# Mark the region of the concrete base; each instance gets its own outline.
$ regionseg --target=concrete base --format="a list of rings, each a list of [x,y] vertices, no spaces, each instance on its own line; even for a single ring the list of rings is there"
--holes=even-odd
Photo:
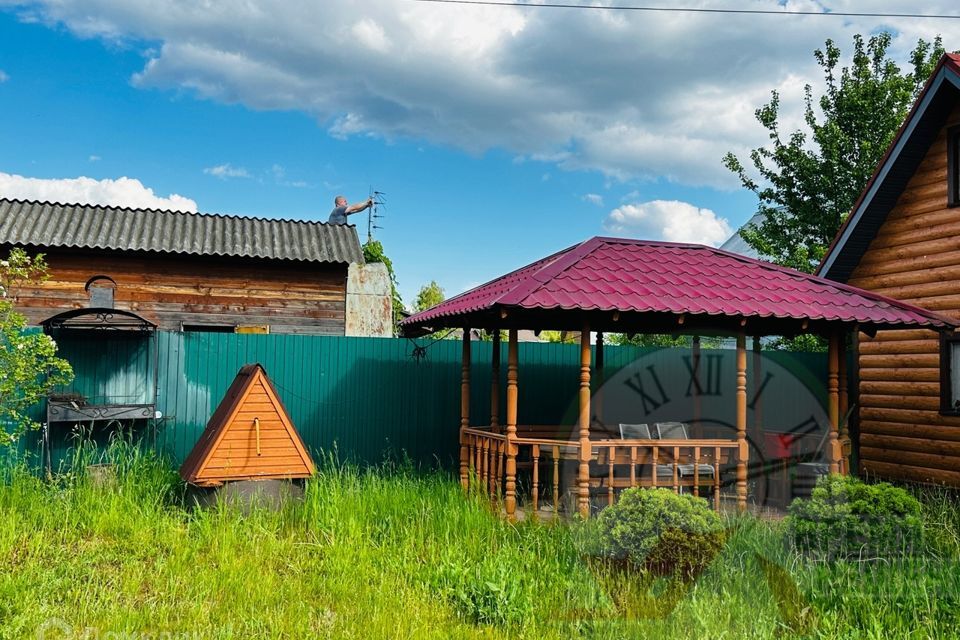
[[[266,479],[229,482],[217,488],[192,488],[191,496],[197,505],[205,508],[214,507],[221,503],[233,507],[238,508],[246,514],[255,508],[278,511],[290,500],[302,500],[304,494],[302,483],[290,480]]]

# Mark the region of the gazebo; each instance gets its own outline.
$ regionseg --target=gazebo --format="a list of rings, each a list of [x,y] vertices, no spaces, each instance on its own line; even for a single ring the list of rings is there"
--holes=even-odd
[[[733,469],[737,509],[747,507],[747,336],[816,334],[828,339],[828,426],[826,456],[831,474],[848,472],[840,424],[846,408],[846,376],[843,351],[847,335],[884,329],[954,330],[954,320],[883,296],[707,246],[615,238],[595,237],[507,274],[403,320],[404,334],[415,337],[447,328],[463,328],[459,476],[465,490],[475,481],[494,498],[502,498],[508,518],[516,515],[518,461],[532,471],[532,505],[536,512],[542,489],[558,509],[560,461],[575,460],[577,509],[584,518],[590,514],[591,465],[604,464],[608,472],[607,495],[612,504],[616,487],[641,486],[690,487],[696,495],[702,487],[710,487],[719,510],[721,468]],[[604,332],[735,336],[736,340],[736,439],[659,437],[621,433],[619,438],[591,430],[591,372],[603,367],[603,336]],[[578,413],[576,438],[558,436],[556,429],[518,426],[518,329],[580,332]],[[490,425],[473,425],[470,414],[471,329],[485,329],[493,335]],[[505,425],[499,425],[500,331],[508,332]],[[626,477],[615,479],[614,468],[626,469]],[[589,336],[597,334],[595,356]],[[540,482],[541,474],[548,478],[547,488]]]

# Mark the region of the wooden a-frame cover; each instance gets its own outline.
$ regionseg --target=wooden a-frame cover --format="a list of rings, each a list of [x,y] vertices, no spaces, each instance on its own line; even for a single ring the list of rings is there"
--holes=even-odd
[[[211,418],[197,443],[180,468],[180,475],[185,482],[201,486],[216,486],[228,481],[259,479],[294,478],[307,478],[315,472],[314,464],[266,372],[261,364],[250,364],[242,367]]]

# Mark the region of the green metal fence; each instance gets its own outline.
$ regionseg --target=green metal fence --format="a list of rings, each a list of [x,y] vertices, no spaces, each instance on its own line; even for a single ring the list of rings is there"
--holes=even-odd
[[[93,399],[119,397],[139,401],[152,395],[156,375],[156,401],[161,418],[127,425],[144,444],[172,456],[178,464],[186,457],[241,365],[259,361],[266,369],[305,442],[315,454],[336,449],[339,457],[365,463],[382,461],[386,452],[404,453],[417,463],[451,466],[457,454],[461,345],[456,340],[357,338],[318,336],[157,332],[155,348],[144,342],[106,338],[60,340],[61,353],[73,364],[77,377],[69,390]],[[579,379],[579,357],[577,345],[522,343],[519,349],[519,421],[523,424],[573,424]],[[674,398],[681,398],[689,383],[689,350],[624,347],[606,347],[603,379],[630,389],[632,375],[648,375],[651,366]],[[491,342],[473,343],[471,410],[474,424],[489,424]],[[823,405],[826,360],[823,354],[774,354],[774,358],[809,390],[816,403]],[[77,426],[51,424],[51,458],[55,468],[67,455]],[[785,425],[804,416],[810,407],[789,405],[796,394],[789,393],[766,411],[781,416]],[[715,354],[727,393],[732,393],[732,351],[704,351],[704,355]],[[90,429],[94,438],[103,444],[116,426],[99,424]],[[38,453],[42,445],[38,434],[31,434],[26,448]],[[506,376],[506,348],[503,344],[501,378]],[[414,346],[425,347],[425,356],[415,357]]]

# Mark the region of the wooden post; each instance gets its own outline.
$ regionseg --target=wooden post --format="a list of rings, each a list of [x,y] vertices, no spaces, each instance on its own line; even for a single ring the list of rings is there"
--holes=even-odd
[[[465,429],[469,428],[470,419],[469,415],[470,405],[470,359],[471,355],[470,334],[470,328],[465,326],[463,330],[462,347],[461,393],[460,453],[460,479],[462,487],[466,490],[469,484],[469,457]]]
[[[695,384],[692,389],[693,395],[693,438],[698,439],[703,439],[703,429],[701,411],[701,400],[697,385]],[[701,336],[694,336],[692,339],[692,362],[693,376],[699,385],[700,382]]]
[[[509,334],[506,402],[506,424],[505,507],[508,519],[512,521],[515,517],[516,505],[516,446],[514,442],[517,436],[518,394],[518,358],[517,329],[510,329]]]
[[[579,414],[578,418],[580,449],[580,458],[578,478],[578,502],[579,512],[582,517],[588,518],[590,514],[589,493],[589,463],[591,458],[590,429],[590,401],[591,397],[590,380],[590,374],[591,356],[589,323],[584,323],[581,332],[580,384],[579,391]]]
[[[839,407],[839,367],[840,335],[837,331],[830,335],[828,354],[828,409],[829,425],[827,457],[831,474],[839,474],[840,468],[841,454],[838,431],[840,414]]]
[[[736,384],[736,421],[738,448],[738,456],[736,472],[736,483],[737,509],[742,512],[746,510],[747,504],[747,471],[748,449],[746,438],[747,417],[746,370],[747,363],[746,348],[746,338],[744,333],[740,332],[737,337],[736,363],[737,367]]]
[[[500,332],[498,328],[493,334],[492,349],[492,364],[491,387],[490,405],[491,409],[490,425],[492,433],[500,433],[499,419],[500,405],[500,378],[501,344]]]

